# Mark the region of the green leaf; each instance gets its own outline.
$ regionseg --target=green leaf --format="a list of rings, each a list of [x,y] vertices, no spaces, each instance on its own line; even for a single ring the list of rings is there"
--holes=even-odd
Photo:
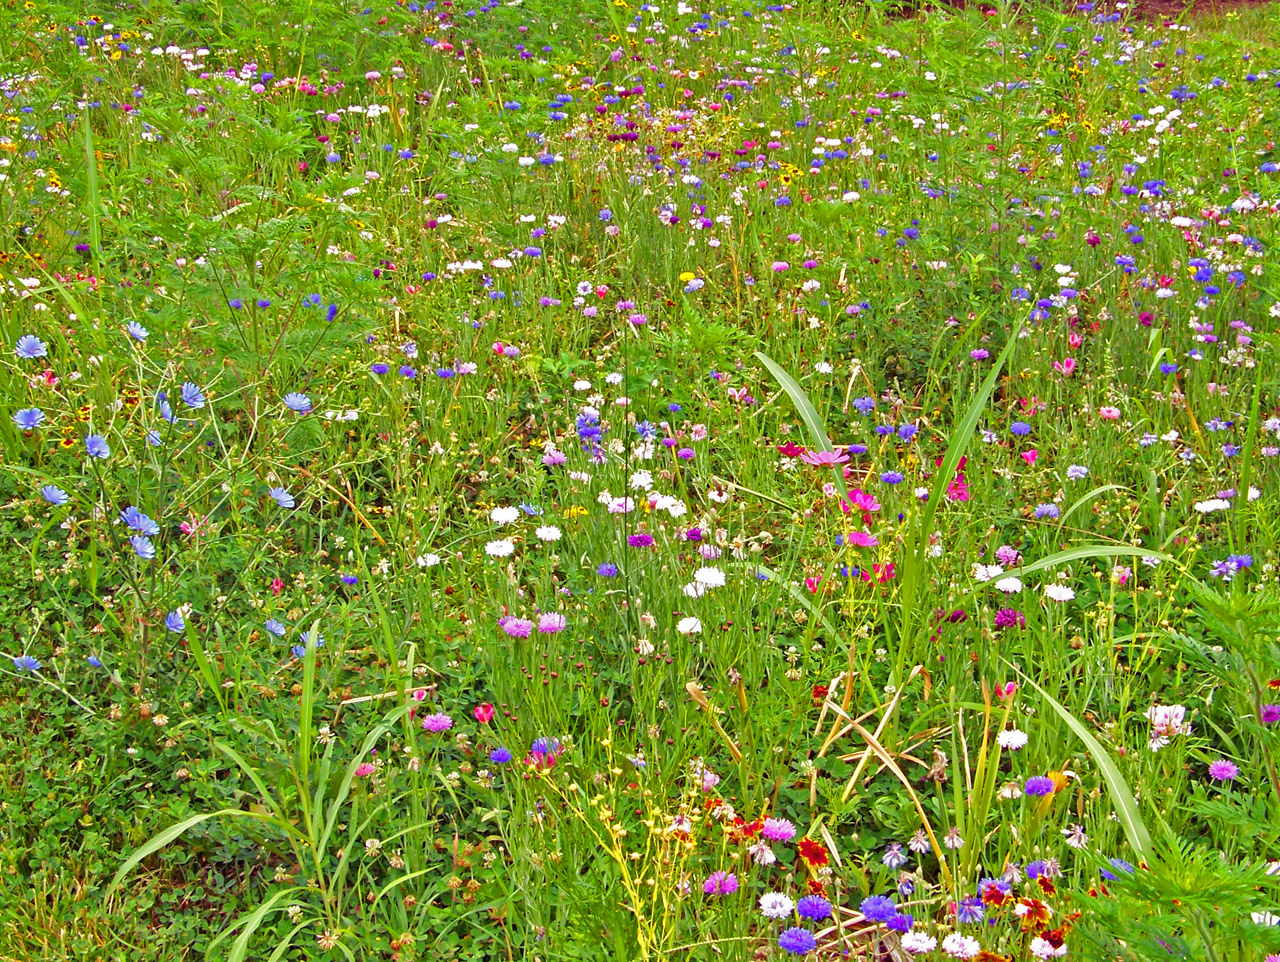
[[[1100,770],[1105,781],[1118,817],[1127,839],[1135,854],[1143,861],[1149,863],[1154,861],[1151,836],[1143,820],[1137,803],[1121,772],[1109,754],[1101,744],[1075,716],[1046,692],[1043,688],[1006,660],[1007,664],[1028,684],[1038,692],[1084,743]]]
[[[791,399],[807,429],[815,449],[826,452],[835,451],[829,440],[823,421],[802,387],[783,368],[761,351],[756,351],[755,356],[771,373]],[[837,484],[842,495],[848,495],[841,466],[833,468]]]
[[[193,816],[159,833],[131,855],[119,869],[105,891],[108,897],[130,871],[143,860],[166,846],[197,825],[212,818],[223,816],[259,818],[274,823],[275,819],[267,819],[256,813],[233,809],[225,809],[214,812],[206,813]]]

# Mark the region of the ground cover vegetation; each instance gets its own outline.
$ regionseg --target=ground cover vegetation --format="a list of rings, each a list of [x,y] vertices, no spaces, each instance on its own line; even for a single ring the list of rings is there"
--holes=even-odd
[[[1145,959],[1264,960],[1280,952],[1280,641],[1276,227],[1280,204],[1278,20],[1271,7],[1184,22],[1144,20],[1123,4],[926,9],[878,3],[307,2],[15,4],[0,11],[0,344],[0,517],[6,589],[0,593],[0,956],[18,959]]]

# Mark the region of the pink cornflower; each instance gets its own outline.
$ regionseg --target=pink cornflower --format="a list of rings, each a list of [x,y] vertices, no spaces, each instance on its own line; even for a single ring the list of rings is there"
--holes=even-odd
[[[428,715],[423,718],[422,725],[423,729],[430,732],[437,733],[445,731],[449,729],[453,726],[453,720],[449,715],[441,713]]]
[[[721,870],[712,873],[704,883],[704,892],[708,895],[730,895],[738,890],[738,882],[736,874]]]
[[[516,638],[526,638],[530,636],[534,626],[531,620],[505,616],[499,619],[498,624],[508,636]]]
[[[538,629],[539,633],[556,633],[561,631],[566,627],[567,621],[564,615],[557,613],[550,612],[540,615],[538,622]]]
[[[1217,781],[1230,781],[1236,778],[1239,773],[1238,766],[1226,759],[1219,759],[1214,761],[1209,765],[1208,772],[1211,778]]]
[[[796,828],[790,820],[771,817],[764,819],[761,834],[767,839],[779,842],[788,842],[796,835]]]

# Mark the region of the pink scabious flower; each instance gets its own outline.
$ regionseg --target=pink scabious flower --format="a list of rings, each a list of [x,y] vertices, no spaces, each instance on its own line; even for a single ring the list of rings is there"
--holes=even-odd
[[[761,834],[767,839],[779,842],[788,842],[796,835],[796,828],[790,820],[771,817],[764,819]]]
[[[437,733],[445,731],[449,729],[453,726],[453,720],[449,715],[441,713],[424,716],[422,723],[423,729],[430,732]]]
[[[810,450],[804,452],[799,458],[807,464],[819,467],[831,467],[849,462],[849,455],[843,451],[814,451]]]
[[[1119,418],[1121,413],[1119,409],[1113,406],[1104,406],[1099,409],[1099,414],[1100,418],[1108,420],[1115,420]]]
[[[543,465],[547,467],[553,467],[565,464],[567,460],[567,456],[558,450],[552,450],[547,452],[543,455],[541,460]]]
[[[736,874],[721,870],[712,873],[706,880],[703,887],[705,894],[714,896],[732,894],[738,890],[738,882]]]
[[[537,630],[541,633],[551,634],[560,632],[567,626],[567,620],[564,615],[553,612],[548,612],[541,615],[538,620]]]
[[[508,636],[516,638],[526,638],[530,636],[534,626],[532,621],[510,616],[504,616],[498,620],[498,624]]]

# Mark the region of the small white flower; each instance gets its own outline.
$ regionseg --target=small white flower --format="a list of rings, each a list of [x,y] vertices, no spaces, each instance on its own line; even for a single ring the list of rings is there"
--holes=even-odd
[[[632,490],[642,490],[647,491],[652,487],[653,483],[652,474],[646,470],[638,470],[631,475],[628,482],[629,486]]]
[[[1010,751],[1016,751],[1026,746],[1028,742],[1028,736],[1017,728],[1001,731],[997,737],[997,742],[1002,749]]]
[[[605,378],[606,384],[615,385],[622,383],[623,379],[623,375],[618,372],[612,372],[607,374]]]
[[[551,525],[537,527],[535,532],[536,536],[543,541],[550,542],[559,541],[562,535],[561,531],[557,526]]]
[[[815,372],[822,374],[827,374],[832,373],[833,369],[832,365],[828,362],[822,361],[815,364]]]
[[[489,542],[485,548],[486,554],[492,557],[507,557],[513,553],[515,546],[513,541],[509,539],[501,539]]]
[[[936,937],[921,932],[912,932],[904,933],[899,941],[903,950],[911,954],[922,954],[934,951],[937,945]]]
[[[786,894],[774,892],[765,893],[760,899],[759,904],[760,911],[766,918],[775,919],[782,919],[790,916],[794,908],[794,901]]]
[[[492,509],[490,513],[490,519],[500,526],[504,526],[514,522],[520,517],[520,512],[517,507],[509,506],[500,506]]]
[[[578,391],[586,391],[591,389],[591,381],[579,379],[574,382],[573,388]]]
[[[416,559],[416,563],[418,567],[433,567],[439,564],[442,559],[438,554],[432,553],[428,553],[423,555],[419,555]]]
[[[980,582],[987,582],[1002,575],[1004,570],[1002,566],[997,564],[991,565],[984,565],[980,563],[974,563],[972,572],[974,579]]]
[[[1023,587],[1021,580],[1010,575],[995,582],[994,587],[997,590],[1007,594],[1015,594],[1021,591]]]
[[[1046,959],[1066,956],[1067,946],[1064,944],[1055,948],[1052,944],[1042,937],[1035,937],[1029,944],[1028,948],[1032,955],[1039,959]]]
[[[953,933],[944,938],[942,945],[942,949],[954,958],[967,959],[975,957],[981,950],[980,943],[974,938],[958,933]]]
[[[1045,585],[1043,590],[1046,597],[1052,601],[1061,602],[1071,601],[1075,596],[1074,590],[1067,586],[1053,583]]]
[[[1208,514],[1217,511],[1225,511],[1231,507],[1230,501],[1219,498],[1214,498],[1195,503],[1194,510],[1202,514]]]
[[[718,568],[713,566],[703,566],[695,571],[694,576],[695,582],[708,588],[712,588],[724,586],[726,582],[726,578],[725,573]]]
[[[702,622],[696,617],[691,616],[680,619],[676,627],[677,632],[683,635],[688,635],[700,633],[702,629]]]

